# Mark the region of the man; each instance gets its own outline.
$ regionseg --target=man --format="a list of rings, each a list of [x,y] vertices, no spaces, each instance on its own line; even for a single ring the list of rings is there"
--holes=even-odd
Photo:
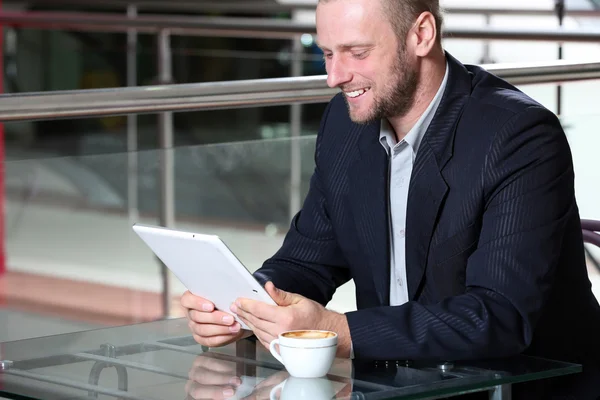
[[[584,376],[599,369],[600,307],[593,295],[586,271],[579,215],[574,195],[574,178],[571,154],[559,121],[552,113],[502,80],[477,67],[462,65],[442,49],[440,36],[441,19],[438,0],[321,0],[316,8],[318,41],[324,53],[329,86],[342,89],[325,111],[317,139],[314,176],[301,212],[294,219],[280,251],[255,274],[280,307],[240,298],[230,309],[249,325],[265,346],[283,330],[311,328],[335,330],[339,335],[339,356],[368,360],[464,360],[511,356],[522,353],[584,364]],[[185,294],[181,304],[189,310],[190,326],[198,342],[208,346],[220,346],[247,336],[231,316],[219,311],[207,300]],[[324,309],[337,287],[351,279],[355,280],[358,311],[340,314]],[[574,391],[571,381],[557,383]]]

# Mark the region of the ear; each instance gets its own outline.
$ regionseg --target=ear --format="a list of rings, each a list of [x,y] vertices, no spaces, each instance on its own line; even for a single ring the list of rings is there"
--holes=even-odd
[[[435,18],[431,12],[422,12],[409,32],[409,41],[414,50],[414,54],[419,57],[424,57],[428,55],[437,42],[437,38],[438,32],[437,33]]]

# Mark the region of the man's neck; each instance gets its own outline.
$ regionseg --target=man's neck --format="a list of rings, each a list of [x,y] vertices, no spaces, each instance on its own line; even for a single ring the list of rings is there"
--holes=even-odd
[[[395,133],[397,141],[400,142],[413,127],[426,110],[431,102],[434,98],[443,80],[445,74],[446,64],[445,55],[431,60],[423,61],[422,70],[419,87],[415,95],[414,103],[409,111],[404,116],[392,117],[387,119]]]

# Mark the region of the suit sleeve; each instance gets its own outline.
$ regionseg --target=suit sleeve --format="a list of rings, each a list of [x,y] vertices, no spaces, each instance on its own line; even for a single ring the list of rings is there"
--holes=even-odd
[[[317,138],[315,154],[315,169],[311,178],[309,190],[301,210],[293,219],[289,230],[279,251],[271,258],[266,261],[261,268],[254,273],[254,277],[264,285],[269,279],[278,287],[287,291],[297,293],[325,305],[330,301],[337,288],[350,279],[350,273],[346,262],[338,246],[327,210],[327,203],[323,190],[322,174],[320,169],[321,145],[330,110],[334,100],[326,107]]]
[[[559,122],[553,114],[540,107],[531,107],[512,117],[497,133],[487,155],[482,181],[485,208],[478,246],[468,260],[466,271],[466,292],[436,304],[425,305],[412,301],[396,307],[382,307],[347,313],[356,358],[422,360],[431,359],[460,360],[515,355],[520,353],[529,346],[542,308],[552,286],[566,223],[577,213],[574,197],[574,175],[570,150]]]

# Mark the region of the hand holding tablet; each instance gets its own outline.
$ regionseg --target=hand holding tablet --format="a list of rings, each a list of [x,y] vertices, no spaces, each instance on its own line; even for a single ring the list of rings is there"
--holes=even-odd
[[[242,329],[240,324],[235,319],[233,315],[215,309],[213,304],[209,301],[200,297],[194,295],[188,291],[181,297],[181,305],[187,310],[189,322],[188,325],[194,336],[195,341],[207,347],[220,347],[238,341],[238,340],[252,335],[252,331]]]
[[[140,237],[185,286],[193,296],[181,299],[192,308],[196,306],[202,307],[201,300],[208,300],[218,312],[206,311],[207,315],[196,313],[192,317],[204,320],[210,315],[211,324],[215,318],[220,319],[221,328],[235,324],[231,321],[222,318],[232,317],[244,329],[250,329],[234,315],[229,314],[229,307],[238,298],[242,297],[261,301],[273,305],[277,305],[260,284],[221,240],[218,236],[179,231],[160,227],[148,226],[136,224],[132,228]]]

